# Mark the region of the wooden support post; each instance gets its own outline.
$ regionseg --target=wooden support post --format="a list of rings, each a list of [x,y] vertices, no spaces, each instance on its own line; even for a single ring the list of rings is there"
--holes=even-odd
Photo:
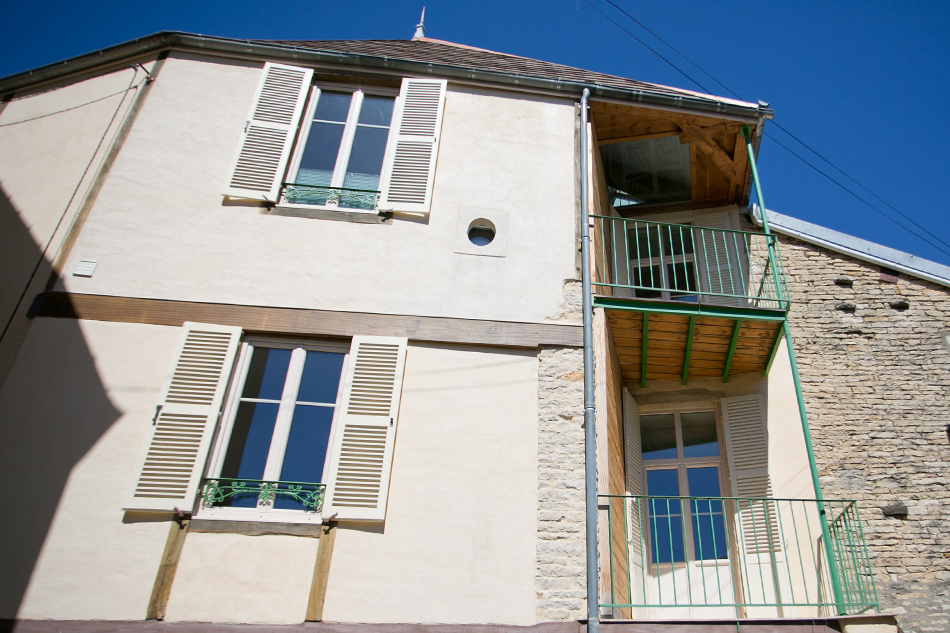
[[[696,321],[697,316],[691,316],[689,319],[688,333],[684,355],[681,384],[686,385],[687,381],[689,365]]]
[[[310,621],[322,621],[323,611],[333,547],[337,530],[336,522],[332,522],[323,527],[320,538],[305,620]]]
[[[768,376],[784,335],[784,328],[780,325],[779,325],[772,343],[767,362],[765,366],[764,373],[766,377]]]
[[[156,577],[146,615],[146,619],[163,620],[165,616],[165,611],[176,572],[178,563],[190,522],[189,518],[176,518],[171,525],[162,558]]]
[[[649,314],[644,311],[642,319],[642,334],[641,357],[641,387],[645,388],[646,382],[647,358],[648,334],[648,326]]]
[[[739,334],[743,320],[744,319],[736,319],[734,325],[733,331],[723,370],[722,382],[727,382],[731,365],[737,344]]]

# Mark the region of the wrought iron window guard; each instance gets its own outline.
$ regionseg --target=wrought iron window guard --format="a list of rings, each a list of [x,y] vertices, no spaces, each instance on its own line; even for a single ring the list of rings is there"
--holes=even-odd
[[[210,509],[230,505],[234,499],[256,499],[256,506],[273,507],[277,499],[292,501],[300,504],[306,512],[322,512],[325,492],[325,484],[317,483],[257,480],[252,479],[206,478],[203,482],[200,494],[202,508]]]
[[[335,187],[310,185],[301,183],[285,183],[282,188],[280,199],[281,203],[323,206],[333,206],[343,209],[351,209],[371,211],[375,210],[379,199],[380,191]]]
[[[724,617],[792,617],[805,614],[827,617],[881,610],[857,504],[854,500],[824,500],[722,497],[678,497],[599,495],[600,521],[606,523],[610,578],[603,590],[601,607],[612,609],[620,619],[663,618],[669,607],[710,607]],[[831,542],[824,542],[820,521],[826,521]]]

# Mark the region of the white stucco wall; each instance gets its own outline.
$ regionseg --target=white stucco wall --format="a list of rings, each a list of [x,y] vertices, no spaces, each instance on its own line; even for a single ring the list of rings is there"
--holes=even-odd
[[[92,279],[68,278],[64,286],[74,292],[368,312],[448,316],[537,322],[557,317],[563,310],[563,280],[574,277],[575,241],[574,107],[572,102],[500,92],[493,93],[449,85],[429,221],[395,219],[392,224],[373,225],[266,215],[256,206],[223,203],[222,193],[262,66],[172,57],[167,60],[104,187],[68,264],[83,257],[100,261]],[[507,257],[482,257],[454,252],[457,213],[472,210],[505,212],[509,217]]]
[[[179,335],[179,328],[52,319],[36,319],[22,347],[17,362],[0,391],[0,478],[4,483],[6,513],[0,524],[2,557],[2,617],[74,619],[143,619],[169,530],[170,521],[124,515],[121,507],[136,475],[137,460],[150,423],[158,393]]]
[[[203,621],[225,623],[252,623],[289,624],[302,622],[305,617],[314,569],[318,542],[317,538],[279,535],[253,536],[218,533],[189,533],[186,538],[166,611],[165,621]]]
[[[408,622],[533,624],[536,618],[534,582],[537,521],[538,363],[536,353],[409,345],[386,523],[384,527],[341,524],[335,543],[324,612],[324,621],[353,622]]]

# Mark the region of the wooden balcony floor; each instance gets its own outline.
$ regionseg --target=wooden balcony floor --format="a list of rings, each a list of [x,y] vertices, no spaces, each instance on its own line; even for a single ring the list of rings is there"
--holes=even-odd
[[[746,319],[640,312],[627,310],[607,309],[606,314],[625,383],[643,384],[647,380],[682,379],[691,320],[693,320],[693,333],[686,378],[719,377],[724,381],[733,375],[752,372],[765,372],[779,342],[782,325],[782,321]],[[644,378],[643,373],[643,321],[647,314],[647,346]],[[727,362],[734,335],[735,347],[727,372]],[[736,337],[735,328],[738,320],[740,326]]]

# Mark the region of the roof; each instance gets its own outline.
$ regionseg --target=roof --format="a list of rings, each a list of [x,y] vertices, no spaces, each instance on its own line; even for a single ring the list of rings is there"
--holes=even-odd
[[[519,76],[541,78],[572,83],[611,87],[629,91],[645,91],[673,96],[697,98],[707,100],[711,103],[727,103],[741,107],[758,108],[756,104],[600,73],[544,61],[502,53],[430,38],[421,38],[412,40],[342,40],[308,41],[287,40],[263,41],[272,44],[288,45],[300,49],[352,53],[383,58],[394,58],[428,64],[437,64],[486,71],[492,71]]]
[[[950,287],[950,267],[872,242],[775,212],[767,209],[767,214],[770,230],[782,234],[866,261],[873,263],[942,285]],[[757,205],[753,205],[753,220],[761,226],[761,211]]]
[[[168,31],[158,33],[0,79],[0,96],[39,84],[110,66],[130,63],[167,50],[222,54],[228,56],[302,64],[356,67],[365,72],[379,71],[401,73],[414,76],[429,75],[454,80],[502,85],[529,90],[541,90],[578,98],[585,87],[590,90],[592,98],[606,98],[671,108],[736,116],[758,121],[772,116],[772,110],[750,103],[575,68],[428,38],[413,40],[339,40],[317,41],[275,40],[245,40]]]

